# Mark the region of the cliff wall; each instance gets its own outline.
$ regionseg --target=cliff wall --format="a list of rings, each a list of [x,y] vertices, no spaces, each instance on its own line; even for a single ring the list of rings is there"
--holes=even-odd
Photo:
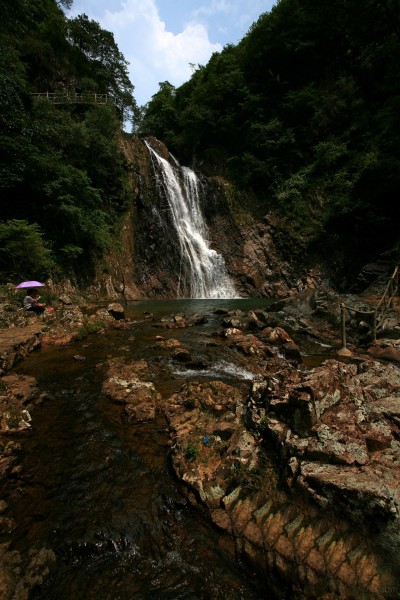
[[[134,136],[125,135],[121,140],[121,151],[125,154],[132,196],[131,204],[121,220],[119,230],[111,250],[98,265],[95,281],[85,292],[90,297],[124,298],[131,300],[148,297],[161,298],[177,298],[181,264],[179,244],[173,226],[168,202],[160,192],[155,171],[145,142]],[[207,189],[203,210],[209,231],[211,246],[224,257],[230,276],[241,297],[281,297],[293,294],[304,289],[316,287],[323,277],[318,266],[292,261],[293,250],[290,243],[276,218],[269,214],[256,220],[237,198],[232,201],[232,190],[228,183],[218,178],[204,179],[203,183]],[[172,160],[166,147],[153,137],[146,140],[164,158]]]

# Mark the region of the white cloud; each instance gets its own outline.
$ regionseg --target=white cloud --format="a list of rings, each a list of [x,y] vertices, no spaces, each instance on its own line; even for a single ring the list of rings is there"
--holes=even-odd
[[[254,21],[258,19],[259,15],[271,9],[276,0],[212,0],[210,1],[204,0],[204,4],[195,9],[192,13],[195,18],[203,18],[207,19],[209,23],[213,23],[217,31],[221,34],[229,34],[230,39],[227,43],[237,43],[247,32]]]
[[[193,15],[199,15],[203,14],[209,16],[219,13],[231,14],[236,12],[236,8],[235,3],[228,0],[212,0],[208,5],[204,5],[193,11]]]
[[[112,12],[108,9],[100,20],[102,27],[113,32],[121,52],[130,63],[130,78],[135,87],[135,96],[139,104],[146,103],[158,89],[158,83],[167,80],[177,87],[190,78],[192,72],[189,63],[200,64],[206,64],[212,53],[222,49],[222,45],[218,43],[211,43],[207,30],[204,24],[194,19],[184,25],[180,33],[175,34],[167,30],[165,23],[160,19],[155,0],[124,0],[120,11]]]

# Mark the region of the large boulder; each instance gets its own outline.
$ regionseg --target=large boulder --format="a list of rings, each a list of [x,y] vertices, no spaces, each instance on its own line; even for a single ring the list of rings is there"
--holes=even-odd
[[[243,397],[237,389],[221,381],[215,381],[206,383],[192,382],[186,384],[161,405],[171,431],[174,442],[172,448],[172,462],[178,477],[185,481],[204,503],[210,507],[217,507],[227,491],[228,483],[226,479],[227,464],[239,464],[243,461],[248,462],[249,456],[247,444],[251,436],[247,438],[240,421]]]
[[[35,322],[25,327],[14,327],[0,332],[0,376],[8,371],[18,362],[26,358],[30,353],[41,345],[43,335],[42,331],[43,327],[43,323]]]
[[[264,376],[254,380],[248,395],[222,382],[205,383],[191,382],[161,404],[171,431],[171,456],[176,475],[188,486],[188,499],[206,505],[216,526],[234,537],[237,550],[256,568],[282,578],[291,589],[295,598],[343,598],[390,599],[390,591],[397,586],[398,571],[393,567],[399,554],[400,458],[400,424],[398,398],[400,394],[400,372],[395,366],[368,361],[358,364],[346,364],[331,359],[313,370],[296,369],[283,359],[265,357],[264,348],[257,346],[263,353]],[[238,350],[246,336],[238,334]],[[277,331],[273,335],[284,339],[284,334]],[[254,351],[253,360],[260,360],[260,355]],[[394,559],[387,563],[388,552]]]

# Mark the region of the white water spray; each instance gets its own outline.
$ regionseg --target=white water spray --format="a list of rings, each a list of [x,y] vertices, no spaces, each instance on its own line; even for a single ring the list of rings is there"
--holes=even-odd
[[[190,169],[186,167],[180,167],[178,163],[173,167],[169,162],[157,154],[146,141],[147,147],[158,168],[169,205],[174,226],[176,230],[179,242],[181,258],[180,279],[178,289],[178,294],[181,286],[189,291],[187,295],[191,298],[234,298],[239,297],[229,278],[223,256],[211,248],[209,244],[207,227],[202,214],[200,201],[201,195],[201,184],[196,174]]]

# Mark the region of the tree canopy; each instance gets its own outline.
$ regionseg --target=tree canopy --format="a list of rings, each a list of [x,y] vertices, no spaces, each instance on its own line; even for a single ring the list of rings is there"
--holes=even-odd
[[[119,51],[112,34],[84,15],[69,20],[62,11],[71,5],[71,1],[39,0],[4,0],[0,5],[0,38],[2,50],[0,58],[0,192],[3,197],[1,231],[12,231],[22,241],[24,235],[36,236],[35,247],[39,247],[39,233],[46,242],[43,257],[51,255],[53,262],[39,261],[40,265],[57,263],[63,270],[75,269],[85,275],[90,273],[95,260],[109,244],[112,231],[127,203],[127,169],[118,144],[122,123],[137,109],[125,59]],[[115,101],[107,104],[54,104],[33,95],[45,92],[67,94],[96,92],[112,95]],[[2,278],[11,277],[15,271],[14,264],[2,260]],[[32,269],[30,261],[25,261],[26,269]],[[11,242],[7,241],[8,251],[2,257],[8,256]]]
[[[400,184],[400,5],[397,0],[334,0],[279,0],[270,12],[261,15],[238,45],[227,45],[222,52],[213,54],[207,65],[197,67],[189,81],[177,88],[165,80],[146,107],[137,108],[125,60],[112,35],[85,14],[68,20],[64,12],[72,0],[3,0],[0,4],[0,187],[3,203],[1,228],[36,236],[36,246],[43,240],[43,256],[64,272],[72,270],[88,275],[99,256],[105,251],[128,202],[128,168],[118,146],[122,123],[134,115],[138,133],[159,137],[180,160],[210,175],[225,176],[234,186],[257,218],[271,212],[279,214],[296,251],[302,254],[315,250],[342,264],[342,273],[349,263],[356,268],[380,252],[398,244],[398,196]],[[89,94],[94,92],[111,95],[115,101],[108,104],[54,104],[33,95],[42,92]],[[3,261],[3,280],[16,271]]]
[[[222,52],[214,54],[207,65],[199,68],[188,82],[174,90],[166,81],[147,106],[141,127],[143,134],[156,133],[181,160],[211,174],[225,175],[240,188],[254,193],[254,210],[278,212],[286,221],[288,233],[293,235],[301,252],[318,244],[328,255],[344,248],[353,261],[362,261],[398,242],[398,198],[400,183],[400,109],[400,6],[397,0],[330,0],[280,0],[269,13],[262,14],[239,44],[226,46]]]

